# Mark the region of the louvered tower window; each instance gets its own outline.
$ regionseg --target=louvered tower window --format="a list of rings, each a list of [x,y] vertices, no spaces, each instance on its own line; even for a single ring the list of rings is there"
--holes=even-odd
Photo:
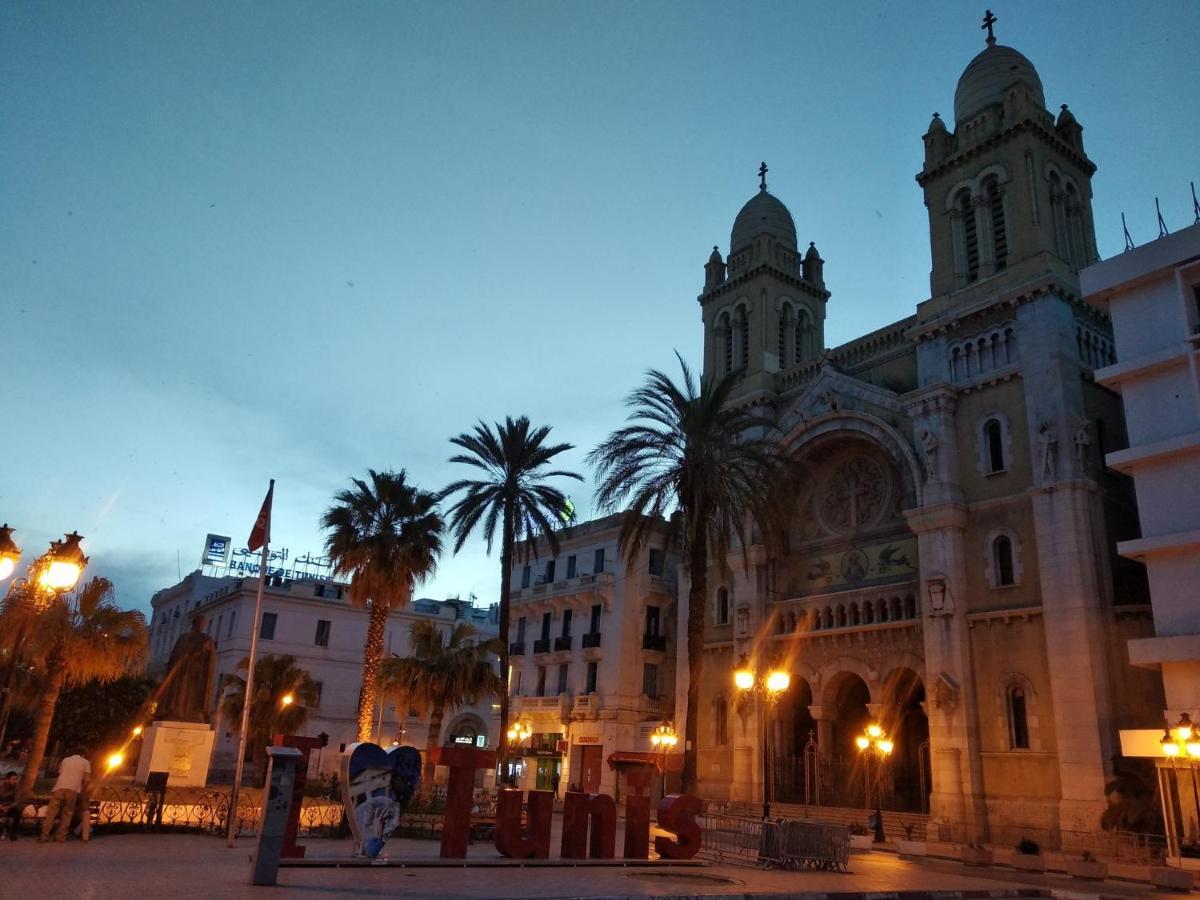
[[[1000,271],[1006,268],[1008,251],[1003,204],[1003,199],[996,179],[990,179],[987,185],[987,198],[991,224],[994,253],[995,267],[996,271]]]
[[[959,196],[959,201],[958,205],[963,227],[964,246],[967,280],[972,282],[978,279],[979,259],[979,253],[978,236],[974,212],[969,192],[963,191]]]

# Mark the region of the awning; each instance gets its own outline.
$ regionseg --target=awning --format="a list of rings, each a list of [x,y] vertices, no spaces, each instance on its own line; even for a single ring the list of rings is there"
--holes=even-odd
[[[614,769],[620,765],[643,765],[657,768],[665,763],[665,771],[676,772],[682,770],[682,754],[665,754],[649,751],[617,751],[610,754],[607,759],[608,766]]]

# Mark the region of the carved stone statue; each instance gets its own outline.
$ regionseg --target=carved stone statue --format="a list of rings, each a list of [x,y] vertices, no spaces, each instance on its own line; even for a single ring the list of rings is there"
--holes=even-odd
[[[1041,423],[1038,428],[1041,453],[1041,481],[1046,482],[1055,480],[1057,476],[1058,439],[1052,421],[1048,420]]]
[[[1074,438],[1077,459],[1079,467],[1081,471],[1086,471],[1089,460],[1089,449],[1092,443],[1090,428],[1090,423],[1085,420],[1080,422],[1076,430]]]
[[[926,477],[926,481],[932,481],[937,479],[937,460],[938,440],[930,431],[926,430],[921,433],[921,438],[924,454],[924,462]]]
[[[203,631],[207,621],[202,614],[192,618],[192,629],[178,638],[170,655],[167,674],[162,686],[154,718],[158,721],[195,722],[209,723],[216,661],[216,643]]]

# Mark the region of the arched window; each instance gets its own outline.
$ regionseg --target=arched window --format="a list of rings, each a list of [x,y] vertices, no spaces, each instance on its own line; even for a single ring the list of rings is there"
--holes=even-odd
[[[853,626],[857,626],[861,624],[860,613],[860,609],[858,604],[851,604],[849,608],[849,613],[850,619],[849,624]]]
[[[979,249],[978,236],[972,199],[969,191],[964,190],[959,194],[956,205],[962,220],[964,257],[967,281],[972,282],[978,278],[979,260]]]
[[[910,594],[906,596],[904,601],[905,605],[905,614],[908,619],[913,619],[917,618],[917,606],[915,596]]]
[[[995,581],[996,586],[1010,586],[1015,584],[1012,541],[1007,535],[1000,535],[993,541],[993,550]]]
[[[902,603],[899,597],[897,596],[891,598],[890,604],[891,608],[891,621],[900,621],[903,617]]]
[[[821,616],[819,610],[809,610],[809,626],[810,630],[815,631],[821,630],[822,626]]]
[[[714,613],[714,623],[720,625],[724,625],[729,623],[729,614],[730,606],[728,589],[724,587],[720,587],[717,592]]]
[[[837,609],[837,619],[836,617],[837,628],[846,627],[847,623],[847,615],[845,605],[840,605]]]
[[[882,598],[877,601],[877,620],[882,623],[885,623],[889,621],[887,600]]]
[[[1007,695],[1009,737],[1010,749],[1030,749],[1026,690],[1022,685],[1013,685],[1008,688]]]
[[[747,308],[743,305],[738,311],[739,352],[738,367],[744,370],[748,367],[749,359],[749,326]]]
[[[863,605],[863,618],[864,624],[874,624],[875,618],[874,604],[870,601],[866,601]]]
[[[1049,179],[1050,183],[1050,203],[1052,212],[1056,243],[1058,254],[1068,261],[1072,261],[1066,206],[1066,199],[1061,177],[1056,172],[1052,172]]]
[[[1068,182],[1065,187],[1065,214],[1071,249],[1071,260],[1077,269],[1086,265],[1086,256],[1082,215],[1082,205],[1077,191],[1073,183]]]
[[[1007,241],[1003,203],[1003,199],[997,178],[990,178],[986,184],[985,191],[988,206],[992,236],[992,245],[995,270],[1000,271],[1006,268],[1007,262]]]
[[[825,607],[823,621],[824,619],[824,627],[828,629],[834,627],[834,615],[831,607]]]
[[[986,445],[988,471],[992,473],[1005,471],[1003,431],[1000,422],[996,419],[989,419],[984,427],[984,434]]]
[[[723,373],[727,374],[733,371],[733,332],[731,318],[729,313],[723,313],[720,319],[719,331],[722,342]]]
[[[717,698],[715,705],[715,742],[716,746],[727,746],[729,742],[728,733],[728,704],[726,698],[722,696]]]
[[[785,304],[781,310],[779,316],[778,339],[778,362],[781,369],[786,368],[789,364],[788,341],[793,331],[792,310],[790,304]]]
[[[798,363],[815,354],[815,350],[810,346],[813,332],[810,315],[802,309],[797,312],[794,337],[794,361]]]

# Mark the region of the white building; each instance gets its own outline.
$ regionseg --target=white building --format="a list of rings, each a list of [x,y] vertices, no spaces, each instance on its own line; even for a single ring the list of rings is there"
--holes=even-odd
[[[512,720],[528,726],[532,734],[515,753],[521,760],[516,775],[522,788],[551,789],[557,773],[562,790],[573,784],[585,790],[624,796],[626,767],[656,761],[649,736],[657,726],[675,718],[676,562],[664,548],[665,522],[630,567],[617,551],[623,513],[574,526],[561,535],[558,556],[551,556],[543,541],[536,557],[526,561],[519,550],[512,577],[510,648]],[[682,734],[682,718],[676,724]]]
[[[329,749],[311,764],[311,775],[334,772],[339,746],[355,739],[363,648],[367,624],[367,610],[349,605],[344,584],[331,581],[270,579],[265,591],[258,653],[293,656],[319,686],[319,708],[312,710],[304,730],[307,735],[329,734]],[[237,671],[237,664],[248,655],[257,585],[255,577],[210,577],[197,570],[152,598],[150,670],[164,671],[176,638],[190,628],[191,618],[199,612],[207,618],[206,630],[217,644],[217,672],[213,708],[217,735],[211,772],[232,771],[238,739],[229,723],[220,721],[218,697],[221,676]],[[418,599],[391,614],[385,633],[385,656],[406,656],[410,651],[410,629],[413,622],[430,618],[444,624],[447,632],[460,620],[471,622],[484,640],[497,634],[497,607],[479,608],[465,601]],[[495,746],[498,727],[498,707],[491,700],[480,704],[446,711],[440,743],[471,741],[478,746]],[[390,705],[378,711],[375,739],[385,745],[395,741],[425,750],[428,720],[399,715]]]
[[[1200,714],[1200,604],[1196,602],[1200,573],[1200,276],[1200,223],[1188,228],[1085,269],[1080,276],[1085,299],[1111,315],[1119,362],[1096,371],[1096,380],[1123,395],[1129,439],[1129,448],[1106,454],[1108,465],[1133,477],[1142,532],[1139,539],[1123,541],[1118,548],[1121,554],[1144,563],[1149,577],[1155,636],[1128,641],[1129,662],[1161,671],[1166,703],[1164,724],[1174,725],[1182,713]],[[1194,791],[1175,782],[1174,791],[1181,815],[1180,830],[1195,838],[1200,811]],[[1143,754],[1161,757],[1157,731],[1143,736]],[[1125,733],[1127,752],[1133,749],[1132,735]]]

